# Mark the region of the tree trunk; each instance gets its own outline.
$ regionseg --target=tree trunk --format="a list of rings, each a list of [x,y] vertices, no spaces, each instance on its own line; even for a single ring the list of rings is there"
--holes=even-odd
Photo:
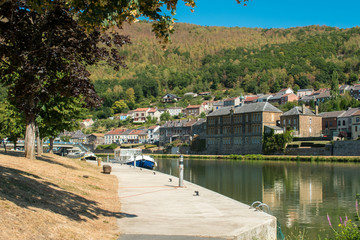
[[[37,155],[40,156],[43,154],[43,150],[42,139],[40,137],[39,129],[40,128],[36,127],[37,145]]]
[[[49,140],[50,142],[49,149],[49,153],[53,154],[53,147],[54,139],[52,136]]]
[[[35,119],[35,115],[30,115],[26,117],[26,126],[25,143],[25,157],[29,159],[35,159]]]

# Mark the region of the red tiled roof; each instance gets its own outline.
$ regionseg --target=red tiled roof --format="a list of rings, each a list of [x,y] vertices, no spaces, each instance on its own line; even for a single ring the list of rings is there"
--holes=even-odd
[[[191,105],[187,106],[187,109],[198,108],[200,108],[200,105]]]
[[[148,128],[150,129],[154,129],[159,126],[155,125]]]
[[[126,131],[128,129],[124,128],[118,128],[120,129],[115,129],[110,131],[105,134],[107,135],[118,135]]]
[[[141,133],[143,131],[141,130],[134,130],[129,133],[129,134],[133,135],[137,135]]]
[[[248,101],[253,101],[259,98],[257,97],[259,96],[249,96],[245,98],[246,103]]]
[[[134,111],[137,112],[141,112],[146,111],[150,108],[138,108]]]
[[[360,110],[356,111],[356,112],[352,114],[352,116],[356,116],[360,115]]]
[[[148,111],[151,112],[156,112],[158,110],[154,108],[152,108]]]

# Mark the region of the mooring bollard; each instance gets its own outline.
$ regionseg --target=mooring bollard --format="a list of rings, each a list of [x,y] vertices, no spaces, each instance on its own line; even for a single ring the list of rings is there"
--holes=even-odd
[[[180,156],[179,165],[179,187],[183,187],[183,176],[184,166],[183,159],[183,155]]]
[[[97,162],[98,166],[101,166],[101,160],[103,160],[99,157],[98,159],[97,157]]]

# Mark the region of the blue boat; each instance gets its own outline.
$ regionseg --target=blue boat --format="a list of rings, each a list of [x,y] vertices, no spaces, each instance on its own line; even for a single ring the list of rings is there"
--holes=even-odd
[[[149,169],[153,169],[156,165],[155,161],[152,157],[145,155],[142,154],[142,150],[140,149],[115,149],[114,154],[115,162],[118,162],[122,164],[125,164],[133,166],[135,165],[137,167]]]

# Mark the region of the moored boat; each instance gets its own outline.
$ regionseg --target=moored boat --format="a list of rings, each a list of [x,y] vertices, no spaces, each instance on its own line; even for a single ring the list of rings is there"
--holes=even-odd
[[[116,149],[114,152],[115,161],[120,163],[134,166],[144,168],[149,169],[153,169],[156,165],[156,164],[155,160],[151,157],[147,155],[143,155],[141,149]]]

